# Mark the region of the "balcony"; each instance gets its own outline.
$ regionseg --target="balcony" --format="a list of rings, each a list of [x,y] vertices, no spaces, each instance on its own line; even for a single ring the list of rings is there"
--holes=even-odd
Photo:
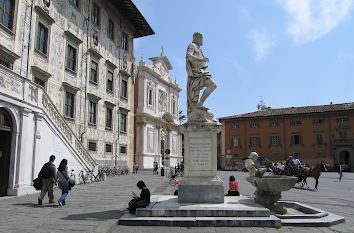
[[[352,139],[338,139],[334,140],[334,145],[337,146],[353,146],[354,144],[354,140]]]

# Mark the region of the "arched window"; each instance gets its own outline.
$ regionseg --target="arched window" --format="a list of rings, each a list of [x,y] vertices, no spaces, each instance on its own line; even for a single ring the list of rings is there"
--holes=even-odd
[[[11,122],[12,122],[10,117],[8,113],[5,110],[1,109],[0,110],[0,130],[7,131],[11,131],[12,127]]]

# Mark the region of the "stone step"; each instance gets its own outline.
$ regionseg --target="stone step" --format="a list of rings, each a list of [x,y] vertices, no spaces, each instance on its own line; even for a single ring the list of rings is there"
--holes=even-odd
[[[147,208],[138,208],[136,211],[136,216],[139,217],[269,217],[270,213],[269,209],[263,207],[255,203],[247,197],[231,197],[225,196],[225,202],[220,204],[204,203],[178,203],[178,199],[177,196],[163,195],[153,195],[151,198],[152,202],[150,204]]]
[[[119,225],[140,226],[169,226],[192,227],[208,227],[212,226],[219,227],[273,227],[277,228],[281,227],[281,220],[275,216],[263,217],[139,217],[129,214],[125,214],[119,219],[118,223]]]

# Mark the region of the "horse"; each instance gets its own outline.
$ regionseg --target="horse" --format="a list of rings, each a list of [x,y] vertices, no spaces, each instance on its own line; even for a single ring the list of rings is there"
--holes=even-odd
[[[318,189],[319,179],[320,176],[322,171],[327,171],[324,163],[322,162],[313,167],[297,168],[292,168],[286,167],[285,171],[285,175],[291,176],[295,176],[298,178],[297,183],[301,183],[301,187],[303,187],[305,184],[308,188],[309,187],[307,184],[307,179],[308,177],[312,177],[316,180],[315,187],[316,191]]]

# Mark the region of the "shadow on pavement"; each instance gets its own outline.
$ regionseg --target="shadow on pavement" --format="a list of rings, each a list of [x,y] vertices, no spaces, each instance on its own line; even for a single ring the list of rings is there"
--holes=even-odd
[[[97,212],[88,213],[78,214],[73,214],[63,218],[61,219],[68,220],[101,220],[118,219],[125,213],[124,211],[116,210],[107,210],[109,211]]]
[[[317,192],[320,190],[308,188],[304,187],[294,186],[293,189],[303,190],[308,191]]]
[[[23,206],[35,208],[47,208],[45,207],[57,208],[59,207],[58,204],[47,204],[39,205],[35,203],[16,203],[12,205],[17,206]]]

